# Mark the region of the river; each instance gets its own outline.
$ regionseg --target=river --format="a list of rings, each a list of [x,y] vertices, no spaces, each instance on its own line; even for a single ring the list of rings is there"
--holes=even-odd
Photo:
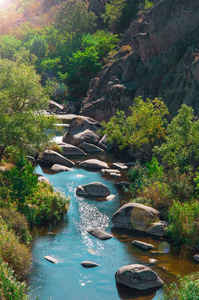
[[[32,233],[34,238],[32,249],[33,262],[31,271],[29,276],[30,294],[32,299],[48,300],[91,300],[100,299],[105,300],[128,299],[141,299],[145,300],[154,299],[161,299],[162,293],[162,288],[156,291],[142,292],[136,292],[133,290],[116,285],[114,274],[120,267],[128,264],[139,263],[143,263],[149,266],[149,258],[157,259],[157,263],[152,267],[167,284],[175,280],[177,274],[184,275],[196,271],[196,265],[192,259],[192,254],[187,251],[175,252],[170,244],[163,239],[132,231],[113,228],[111,221],[111,217],[116,210],[120,207],[123,195],[119,193],[114,184],[115,180],[111,180],[104,176],[99,172],[90,172],[74,166],[74,171],[64,172],[53,174],[47,169],[43,169],[38,165],[34,171],[47,177],[53,185],[55,189],[70,197],[71,201],[68,211],[63,220],[57,224],[50,224],[34,228]],[[76,196],[76,186],[96,181],[99,181],[105,184],[110,190],[114,198],[108,201],[97,201],[92,199]],[[90,227],[100,228],[114,235],[112,239],[104,241],[98,239],[90,235],[85,231]],[[132,245],[133,239],[137,239],[154,244],[155,248],[148,252],[139,249]],[[81,262],[87,260],[96,262],[99,266],[95,268],[86,269],[81,266]],[[59,261],[58,264],[52,264],[43,258],[47,255],[51,255]],[[105,158],[102,154],[101,159]]]

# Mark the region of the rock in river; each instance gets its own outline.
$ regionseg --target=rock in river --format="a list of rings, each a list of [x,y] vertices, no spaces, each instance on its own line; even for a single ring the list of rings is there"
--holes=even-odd
[[[66,158],[60,154],[55,151],[51,150],[47,150],[42,154],[42,158],[38,160],[41,162],[44,162],[54,164],[59,164],[64,165],[70,167],[74,165],[74,163],[70,160]]]
[[[117,282],[126,286],[139,290],[145,290],[151,288],[163,287],[164,283],[154,271],[148,267],[140,264],[131,264],[133,265],[129,265],[121,267],[115,274],[115,278]]]
[[[76,192],[77,194],[82,195],[86,195],[98,197],[105,197],[109,195],[110,195],[110,190],[103,184],[99,182],[95,182],[84,185],[81,185],[77,187]]]
[[[96,237],[97,238],[101,239],[102,240],[107,240],[112,238],[113,237],[112,235],[105,232],[104,230],[92,228],[88,228],[87,231],[88,233]]]
[[[89,159],[87,160],[86,160],[80,163],[79,166],[84,168],[95,169],[105,169],[109,168],[107,163],[104,162],[97,159]]]
[[[62,150],[63,155],[78,155],[83,156],[87,155],[84,151],[77,147],[67,143],[62,142],[58,144]]]
[[[44,257],[46,260],[50,262],[56,264],[54,263],[58,263],[58,260],[51,256],[48,255]]]
[[[91,268],[99,266],[97,263],[90,261],[85,261],[81,262],[81,265],[86,268]]]
[[[148,250],[152,249],[155,247],[151,244],[150,244],[136,240],[135,240],[131,243],[134,245],[143,249]]]
[[[66,166],[65,166],[58,164],[54,164],[51,168],[52,171],[57,172],[72,171],[72,169]]]
[[[130,203],[124,205],[116,211],[112,217],[112,221],[115,227],[125,228],[129,229],[133,229],[142,231],[146,231],[151,225],[154,221],[159,220],[159,211],[151,207],[136,203]]]
[[[63,142],[71,144],[77,147],[80,143],[85,142],[97,145],[97,144],[100,139],[100,135],[98,132],[101,127],[100,123],[90,118],[82,116],[78,116],[73,119],[72,120],[69,128],[63,138]]]

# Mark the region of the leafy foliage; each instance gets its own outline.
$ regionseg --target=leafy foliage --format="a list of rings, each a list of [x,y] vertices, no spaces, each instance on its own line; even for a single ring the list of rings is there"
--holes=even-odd
[[[55,120],[44,115],[41,110],[47,108],[48,102],[48,97],[45,92],[40,83],[40,76],[36,74],[33,66],[12,61],[6,60],[0,60],[0,133],[1,131],[0,140],[0,162],[5,152],[5,151],[8,146],[13,146],[24,151],[31,148],[36,148],[48,141],[50,135],[48,131],[54,127]]]
[[[130,107],[131,115],[127,117],[123,111],[118,111],[115,116],[111,118],[109,122],[106,125],[104,121],[102,124],[104,128],[103,133],[108,135],[108,141],[112,143],[112,142],[116,141],[120,145],[120,149],[130,146],[131,148],[138,149],[144,154],[148,153],[150,158],[152,156],[152,152],[154,145],[164,138],[166,133],[166,124],[165,115],[169,113],[165,105],[160,99],[156,99],[152,100],[148,99],[145,102],[140,96],[134,100],[134,104]],[[146,146],[148,147],[146,150]]]
[[[92,33],[93,32],[96,25],[95,24],[96,17],[94,13],[92,12],[88,12],[88,8],[86,2],[85,2],[81,0],[66,0],[61,3],[60,7],[57,12],[55,20],[55,28],[59,29],[61,33],[68,34],[66,35],[70,34],[76,39],[85,33],[91,32]]]
[[[8,265],[9,264],[5,263],[0,257],[0,294],[2,298],[2,299],[13,300],[26,300],[30,298],[26,295],[26,286],[25,282],[20,283],[22,282],[17,281],[13,271]]]
[[[179,276],[178,278],[178,282],[176,283],[172,283],[169,287],[165,286],[164,289],[164,295],[163,299],[166,300],[174,299],[179,300],[198,300],[199,298],[199,272],[196,272],[184,277],[183,278]]]
[[[189,170],[190,166],[194,166],[195,162],[199,157],[199,120],[194,118],[193,112],[192,108],[183,104],[177,116],[173,118],[171,122],[168,126],[167,131],[168,133],[165,139],[165,143],[163,143],[160,148],[156,148],[156,153],[160,154],[164,163],[171,167],[178,167],[181,173]]]
[[[173,206],[170,208],[169,213],[169,220],[170,224],[168,227],[167,232],[168,236],[172,238],[172,239],[177,245],[182,244],[187,244],[192,246],[199,247],[199,201],[195,201],[190,203],[186,202],[184,203],[174,202]]]

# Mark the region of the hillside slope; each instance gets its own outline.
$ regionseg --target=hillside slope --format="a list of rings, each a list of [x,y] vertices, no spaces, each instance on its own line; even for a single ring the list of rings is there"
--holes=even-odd
[[[143,17],[133,21],[129,29],[125,32],[120,44],[121,46],[130,45],[132,49],[132,53],[125,55],[121,52],[113,63],[103,68],[98,77],[91,80],[87,98],[83,102],[80,114],[91,117],[99,121],[108,120],[119,109],[127,110],[133,98],[138,95],[151,98],[160,97],[165,101],[171,114],[174,115],[183,103],[193,107],[198,114],[199,106],[199,2],[196,0],[161,0]]]

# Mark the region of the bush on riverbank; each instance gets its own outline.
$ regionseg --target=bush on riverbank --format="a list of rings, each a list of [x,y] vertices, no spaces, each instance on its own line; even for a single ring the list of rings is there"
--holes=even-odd
[[[0,291],[1,299],[4,300],[26,300],[30,298],[26,295],[26,285],[24,282],[20,282],[16,280],[13,270],[9,267],[7,263],[5,263],[0,257]]]
[[[177,283],[172,283],[169,287],[165,286],[164,289],[164,295],[163,299],[166,300],[174,299],[177,300],[199,300],[199,272],[198,272],[191,274],[182,278],[180,276]]]
[[[58,192],[54,191],[53,187],[50,184],[38,182],[38,178],[34,172],[34,168],[31,164],[27,162],[23,155],[19,155],[16,160],[16,164],[11,170],[4,172],[1,176],[0,191],[2,191],[0,201],[0,207],[4,207],[7,208],[11,206],[25,215],[27,219],[29,224],[38,224],[44,221],[48,221],[52,219],[56,220],[60,220],[61,216],[66,212],[69,205],[69,199]]]
[[[179,245],[184,244],[190,245],[192,247],[198,247],[199,245],[199,203],[198,201],[194,201],[190,203],[184,202],[186,203],[174,202],[172,207],[169,210],[168,219],[169,217],[169,225],[167,229],[167,233],[168,237],[172,238],[175,244]]]
[[[8,227],[4,221],[0,217],[0,259],[1,259],[7,263],[14,271],[17,276],[18,279],[25,279],[26,275],[30,268],[31,264],[31,256],[29,248],[25,246],[26,245],[20,243],[18,238],[14,233],[13,231],[8,229]]]

